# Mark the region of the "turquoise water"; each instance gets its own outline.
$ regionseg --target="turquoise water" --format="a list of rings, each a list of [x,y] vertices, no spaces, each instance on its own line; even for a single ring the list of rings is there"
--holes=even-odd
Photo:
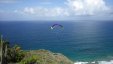
[[[58,21],[48,22],[44,21],[36,22],[29,21],[29,22],[26,21],[4,22],[1,21],[0,24],[0,33],[5,37],[3,38],[11,42],[12,45],[17,44],[21,46],[25,50],[47,49],[53,51],[53,52],[57,52],[61,53],[65,55],[69,58],[74,61],[91,61],[108,60],[112,60],[113,58],[113,21],[82,21],[74,22],[70,21],[56,22]],[[58,29],[52,30],[50,28],[52,24],[56,23],[60,24],[64,26],[64,28],[62,29],[56,28]]]

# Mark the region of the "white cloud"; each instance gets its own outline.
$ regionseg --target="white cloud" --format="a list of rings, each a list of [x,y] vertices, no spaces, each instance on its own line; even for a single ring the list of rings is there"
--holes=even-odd
[[[70,10],[73,10],[70,12],[72,12],[76,15],[93,15],[102,14],[107,11],[109,10],[109,8],[106,4],[104,0],[68,0],[67,3],[68,7],[69,5]]]
[[[30,14],[34,14],[35,13],[35,9],[26,7],[27,8],[24,8],[23,12]]]
[[[32,15],[40,17],[51,17],[64,16],[69,16],[69,14],[67,10],[63,8],[59,7],[51,8],[37,7],[36,8],[30,7],[26,7],[22,10],[17,10],[13,11],[16,13],[20,13],[26,15]]]
[[[22,10],[20,10],[18,11],[25,15],[30,15],[39,16],[44,17],[42,16],[47,17],[51,17],[64,16],[68,16],[73,15],[71,16],[76,15],[100,15],[108,13],[110,10],[110,9],[106,4],[104,0],[67,0],[65,7],[66,8],[60,7],[53,7],[55,8],[51,7],[53,8],[41,7],[26,7]]]

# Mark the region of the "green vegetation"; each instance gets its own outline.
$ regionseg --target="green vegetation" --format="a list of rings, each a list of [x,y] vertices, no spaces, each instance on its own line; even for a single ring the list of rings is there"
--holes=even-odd
[[[24,58],[25,54],[26,53],[22,50],[21,49],[18,45],[17,45],[13,46],[13,47],[8,49],[7,58],[8,62],[19,62]]]
[[[40,64],[36,62],[38,61],[36,60],[38,60],[36,56],[32,56],[32,57],[27,58],[21,61],[20,64],[37,64],[35,63]]]
[[[1,63],[3,63],[7,64],[7,55],[9,44],[9,42],[0,40],[0,57]]]
[[[0,48],[1,48],[0,52],[2,52],[2,54],[0,54],[1,59],[2,63],[3,64],[8,64],[8,63],[12,64],[16,63],[14,64],[73,64],[73,62],[66,57],[60,53],[54,53],[50,51],[42,49],[38,50],[31,50],[25,51],[27,50],[22,50],[20,46],[16,45],[15,45],[11,47],[9,43],[10,42],[4,41],[1,39],[0,42],[1,40],[0,44]]]
[[[2,60],[1,60],[3,64],[14,63],[20,62],[24,57],[25,55],[25,53],[22,49],[21,51],[21,47],[17,45],[14,45],[12,48],[9,43],[10,42],[5,41],[1,41],[0,39],[1,43],[0,41],[0,54],[1,52],[0,57]]]
[[[20,63],[21,64],[73,64],[73,62],[66,57],[60,53],[54,53],[50,51],[42,49],[38,50],[32,50],[27,52],[24,58]]]

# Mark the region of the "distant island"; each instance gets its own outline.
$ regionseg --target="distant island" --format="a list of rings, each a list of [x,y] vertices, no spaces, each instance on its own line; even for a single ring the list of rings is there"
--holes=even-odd
[[[67,57],[60,53],[54,53],[48,50],[43,49],[35,50],[22,50],[20,46],[16,45],[15,45],[11,47],[9,42],[8,42],[4,40],[3,41],[1,37],[0,42],[0,46],[1,50],[0,51],[1,55],[0,53],[1,62],[0,60],[1,64],[74,64],[74,62],[73,62],[67,58]]]

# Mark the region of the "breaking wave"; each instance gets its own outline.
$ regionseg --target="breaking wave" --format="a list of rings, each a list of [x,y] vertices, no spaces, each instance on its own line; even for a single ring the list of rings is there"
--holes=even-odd
[[[110,61],[98,61],[86,62],[80,62],[80,61],[73,63],[76,64],[113,64],[113,60],[108,60]]]

